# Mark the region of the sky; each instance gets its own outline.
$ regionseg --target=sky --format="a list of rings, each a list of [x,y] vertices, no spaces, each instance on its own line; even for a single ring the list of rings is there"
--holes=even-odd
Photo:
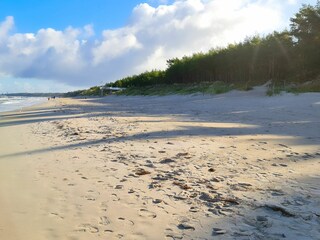
[[[230,43],[241,42],[244,38],[257,34],[265,35],[275,30],[282,30],[289,27],[289,19],[298,11],[302,4],[316,5],[316,0],[148,0],[142,1],[132,0],[0,0],[0,93],[13,92],[65,92],[103,84],[131,75],[154,69],[166,69],[166,60],[187,55],[198,52],[205,52],[213,48],[226,46]]]

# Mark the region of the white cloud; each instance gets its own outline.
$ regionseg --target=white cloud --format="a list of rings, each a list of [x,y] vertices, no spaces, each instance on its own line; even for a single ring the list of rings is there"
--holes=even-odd
[[[206,51],[213,47],[222,46],[239,41],[250,35],[269,32],[283,25],[281,6],[274,1],[246,0],[177,0],[170,4],[171,1],[160,1],[163,5],[153,7],[145,3],[135,7],[127,25],[119,29],[103,31],[102,36],[97,38],[92,25],[87,25],[80,29],[69,27],[62,31],[53,29],[41,29],[35,33],[22,34],[18,33],[11,33],[14,23],[13,17],[7,17],[5,21],[0,24],[0,73],[22,78],[33,78],[54,80],[67,84],[77,86],[89,86],[103,82],[112,81],[130,74],[138,73],[142,71],[165,67],[167,58],[179,57],[201,51]]]
[[[1,23],[0,24],[0,41],[7,36],[8,32],[13,28],[14,24],[14,20],[12,16],[7,16],[9,17],[6,17],[5,21]]]
[[[93,57],[93,61],[94,65],[99,65],[105,61],[109,61],[115,58],[119,58],[131,50],[138,49],[142,47],[132,30],[124,28],[118,30],[108,31],[104,31],[103,34],[104,39],[99,45],[92,49]]]
[[[298,1],[296,0],[287,0],[288,4],[293,5],[297,4]]]

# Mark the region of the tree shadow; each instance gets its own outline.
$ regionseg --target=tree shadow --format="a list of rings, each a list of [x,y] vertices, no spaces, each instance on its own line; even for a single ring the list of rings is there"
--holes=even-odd
[[[272,98],[266,97],[257,98],[243,97],[237,98],[222,96],[198,96],[139,97],[119,97],[115,96],[102,98],[82,99],[83,104],[59,105],[29,109],[22,112],[2,113],[0,127],[4,127],[34,123],[78,118],[83,117],[128,117],[137,116],[150,118],[142,121],[156,124],[159,118],[166,118],[170,121],[178,122],[178,129],[167,131],[158,131],[141,133],[126,137],[89,141],[41,150],[39,152],[50,151],[75,147],[82,147],[108,142],[144,139],[151,139],[202,136],[213,137],[224,136],[265,135],[266,139],[270,135],[280,136],[284,139],[290,139],[291,143],[297,145],[320,144],[320,105],[316,104],[319,99],[315,96],[307,96],[302,103],[298,102],[292,97],[276,97]],[[189,122],[190,123],[209,124],[209,126],[189,126]],[[227,127],[223,124],[234,124],[234,127]],[[305,110],[301,109],[305,105]]]

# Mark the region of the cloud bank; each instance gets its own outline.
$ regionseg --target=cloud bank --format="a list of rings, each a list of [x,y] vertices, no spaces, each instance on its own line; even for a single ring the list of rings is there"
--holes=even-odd
[[[281,8],[276,1],[222,0],[177,0],[170,4],[153,7],[146,3],[142,3],[134,8],[128,22],[124,27],[112,30],[106,30],[101,33],[95,33],[93,26],[87,25],[82,28],[69,27],[62,31],[50,28],[42,29],[35,33],[17,33],[13,32],[15,24],[13,17],[7,17],[0,25],[0,74],[20,78],[30,78],[52,80],[73,86],[90,86],[116,80],[125,76],[153,69],[163,69],[166,65],[166,60],[175,57],[180,57],[201,51],[206,51],[214,47],[221,46],[240,41],[253,34],[270,32],[283,24]]]

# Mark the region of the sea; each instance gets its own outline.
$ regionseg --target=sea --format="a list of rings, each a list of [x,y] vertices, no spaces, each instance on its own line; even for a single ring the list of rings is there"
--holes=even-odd
[[[21,110],[22,108],[31,106],[45,102],[47,99],[48,98],[40,97],[32,97],[8,96],[0,96],[0,112],[3,112],[17,110]]]

